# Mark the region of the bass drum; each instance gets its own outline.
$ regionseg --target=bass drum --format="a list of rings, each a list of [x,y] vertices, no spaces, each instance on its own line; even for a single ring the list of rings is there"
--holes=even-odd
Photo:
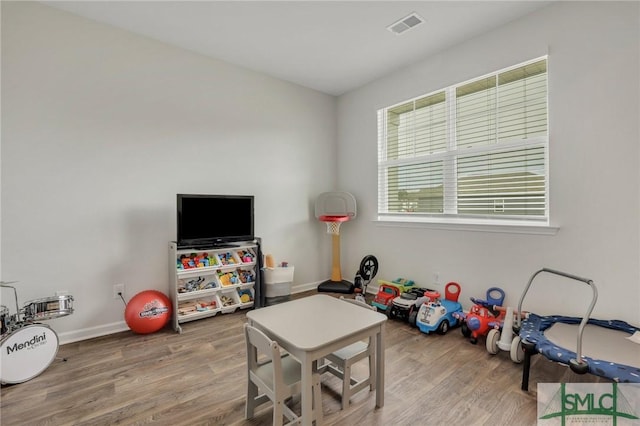
[[[0,362],[0,384],[15,384],[24,382],[36,377],[49,367],[57,354],[59,343],[57,334],[48,326],[41,324],[32,324],[14,330],[2,339],[0,346],[1,355]]]

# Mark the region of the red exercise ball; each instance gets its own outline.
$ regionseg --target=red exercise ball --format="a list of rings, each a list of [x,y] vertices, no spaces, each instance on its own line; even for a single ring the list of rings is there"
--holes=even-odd
[[[152,333],[159,330],[165,326],[171,317],[172,311],[171,303],[168,297],[162,292],[155,290],[146,290],[135,295],[127,304],[125,310],[125,320],[130,329],[136,333],[141,334],[145,334]]]

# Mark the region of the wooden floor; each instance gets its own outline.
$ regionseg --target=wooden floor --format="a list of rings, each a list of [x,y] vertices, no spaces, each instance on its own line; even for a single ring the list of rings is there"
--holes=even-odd
[[[246,321],[246,311],[238,312],[183,324],[183,333],[179,334],[168,328],[150,335],[139,335],[126,332],[60,346],[58,355],[68,360],[57,360],[41,375],[25,383],[3,386],[0,395],[0,422],[1,426],[24,425],[125,425],[154,423],[161,425],[267,425],[271,423],[271,408],[266,404],[251,421],[244,420],[246,372],[245,367],[245,345],[241,327]],[[579,376],[562,366],[548,361],[539,355],[533,358],[529,393],[520,390],[521,366],[511,362],[507,351],[492,356],[485,350],[483,340],[474,346],[455,328],[446,335],[427,335],[399,320],[389,320],[386,327],[385,407],[375,410],[375,395],[364,390],[353,398],[350,410],[341,410],[339,392],[341,381],[328,374],[324,375],[322,387],[324,423],[330,425],[445,425],[458,424],[481,425],[534,425],[536,421],[536,382],[599,382],[599,378],[589,375]],[[366,361],[356,365],[355,373],[366,372]],[[299,401],[293,400],[294,410],[299,409]],[[313,294],[309,292],[294,297]]]

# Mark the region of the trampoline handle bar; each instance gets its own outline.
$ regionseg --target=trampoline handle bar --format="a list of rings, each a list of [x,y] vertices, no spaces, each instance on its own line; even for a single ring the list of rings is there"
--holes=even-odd
[[[591,286],[592,280],[585,278],[572,274],[552,269],[548,268],[543,268],[542,271],[566,277],[567,278],[572,279],[586,283]]]
[[[576,363],[582,363],[582,337],[584,329],[591,316],[593,310],[597,301],[597,288],[592,280],[568,273],[548,268],[542,268],[532,275],[523,292],[519,301],[516,313],[516,327],[519,329],[521,325],[521,314],[523,301],[533,281],[538,274],[545,272],[583,282],[591,287],[593,294],[591,302],[585,314],[582,319],[578,328],[578,332],[576,350]]]

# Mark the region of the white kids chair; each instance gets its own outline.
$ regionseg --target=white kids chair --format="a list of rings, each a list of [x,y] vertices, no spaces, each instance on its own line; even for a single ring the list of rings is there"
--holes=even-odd
[[[369,386],[371,392],[375,389],[376,378],[375,373],[375,338],[373,337],[366,341],[359,341],[325,356],[329,362],[317,368],[320,374],[328,372],[343,380],[342,393],[342,409],[348,408],[350,404],[350,398],[358,392]],[[368,358],[369,376],[364,379],[358,380],[351,376],[351,368],[356,362]],[[358,300],[348,299],[341,296],[341,300],[348,303],[351,303],[366,309],[378,310],[374,307]]]
[[[287,425],[300,424],[301,419],[285,404],[285,400],[300,393],[301,385],[301,364],[288,354],[281,355],[281,350],[277,342],[270,339],[261,331],[245,323],[244,329],[247,353],[247,369],[248,375],[246,405],[245,417],[249,419],[253,417],[256,408],[269,400],[273,402],[273,426],[283,426],[283,415],[288,419]],[[320,380],[319,374],[315,373],[313,377],[313,418],[318,426],[322,422],[322,410]]]

